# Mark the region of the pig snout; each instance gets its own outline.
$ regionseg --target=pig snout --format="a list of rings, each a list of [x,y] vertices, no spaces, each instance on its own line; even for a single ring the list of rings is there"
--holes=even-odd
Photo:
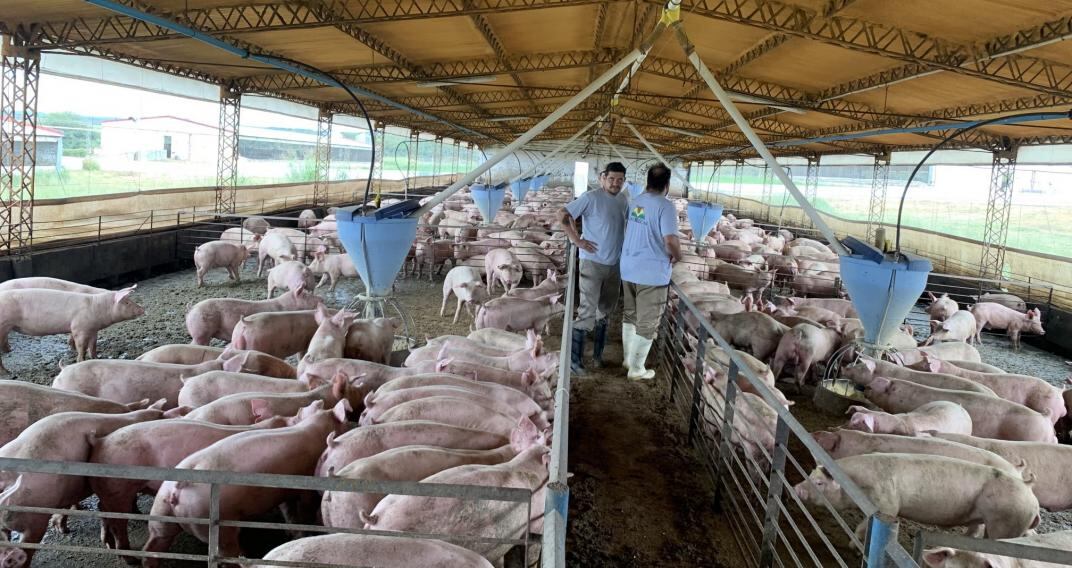
[[[5,568],[20,568],[26,565],[27,561],[27,556],[24,550],[17,548],[9,548],[4,551],[0,560],[0,567]]]

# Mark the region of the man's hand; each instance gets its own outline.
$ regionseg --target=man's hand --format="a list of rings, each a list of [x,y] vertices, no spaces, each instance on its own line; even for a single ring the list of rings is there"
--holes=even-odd
[[[597,251],[597,244],[589,240],[583,239],[578,240],[580,241],[574,241],[574,244],[580,249],[593,254]]]

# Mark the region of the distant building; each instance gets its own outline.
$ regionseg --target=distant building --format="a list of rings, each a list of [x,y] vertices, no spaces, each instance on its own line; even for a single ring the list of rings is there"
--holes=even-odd
[[[36,126],[36,140],[35,163],[36,167],[59,167],[63,144],[64,133],[60,130],[44,126]],[[20,137],[15,139],[14,155],[19,155],[23,150],[23,141]],[[12,133],[15,122],[9,119],[3,123],[3,128],[8,134]],[[5,152],[0,152],[4,165],[9,165],[11,157]]]
[[[218,141],[218,127],[172,116],[153,116],[138,119],[132,118],[104,121],[101,125],[101,154],[112,157],[122,157],[137,161],[156,161],[171,160],[201,162],[216,162]],[[239,157],[257,160],[291,160],[310,155],[315,148],[317,140],[316,133],[261,127],[241,127],[239,138]],[[364,161],[370,159],[371,151],[366,135],[362,141],[349,140],[336,131],[332,135],[332,159],[342,161]]]

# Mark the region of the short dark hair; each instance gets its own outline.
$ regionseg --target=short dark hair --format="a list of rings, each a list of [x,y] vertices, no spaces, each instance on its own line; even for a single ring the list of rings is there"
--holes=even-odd
[[[609,162],[605,168],[602,173],[605,174],[612,172],[621,173],[624,175],[627,173],[626,167],[620,162]]]
[[[649,168],[647,172],[647,190],[654,190],[663,191],[669,186],[671,178],[671,170],[664,164],[658,163]]]

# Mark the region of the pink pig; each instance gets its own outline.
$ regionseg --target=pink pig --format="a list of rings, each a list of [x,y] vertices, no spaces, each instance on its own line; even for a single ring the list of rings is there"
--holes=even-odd
[[[267,272],[267,299],[271,299],[273,293],[276,288],[286,288],[291,291],[299,289],[310,290],[314,288],[315,280],[311,269],[299,261],[293,260],[279,263]]]
[[[23,381],[7,380],[0,380],[0,416],[5,417],[0,423],[0,446],[14,439],[23,431],[35,422],[54,414],[73,411],[106,414],[120,414],[146,408],[150,402],[149,398],[128,404],[123,404],[82,394],[55,389]]]
[[[475,320],[475,326],[477,330],[490,327],[507,331],[518,332],[530,330],[547,330],[550,319],[562,313],[565,308],[559,303],[560,293],[535,300],[528,300],[520,298],[505,297],[494,299],[481,306]]]
[[[971,314],[975,316],[977,326],[974,335],[975,340],[982,344],[981,333],[984,328],[999,330],[1004,328],[1012,342],[1014,349],[1019,350],[1020,346],[1020,336],[1022,332],[1044,335],[1045,333],[1041,323],[1041,313],[1038,307],[1024,314],[1000,304],[991,302],[977,303],[969,309]]]
[[[441,307],[440,316],[444,316],[447,302],[452,293],[457,297],[457,304],[454,316],[453,323],[457,323],[458,318],[463,302],[472,316],[473,306],[478,306],[488,299],[487,289],[482,280],[480,269],[467,266],[458,266],[451,269],[447,274],[443,283],[443,301]]]
[[[509,249],[494,249],[485,254],[485,261],[484,272],[487,278],[488,292],[494,292],[496,282],[502,285],[504,295],[519,284],[523,275],[523,266]]]
[[[387,567],[392,566],[419,566],[423,568],[492,568],[492,564],[477,553],[457,545],[437,540],[410,538],[398,536],[379,536],[359,534],[329,534],[298,539],[278,546],[265,556],[265,560],[287,561],[302,565],[308,563],[328,564],[341,566],[359,559],[367,565]],[[273,568],[277,565],[253,564],[249,568]]]
[[[528,396],[515,389],[513,397],[508,391],[484,391],[452,385],[427,384],[410,388],[398,389],[385,392],[375,391],[365,397],[365,409],[361,415],[359,423],[363,425],[371,424],[391,408],[409,401],[436,396],[447,396],[467,399],[500,413],[518,419],[526,417],[533,421],[539,429],[546,429],[550,427],[550,414],[544,410]],[[496,393],[501,396],[493,397]]]
[[[300,411],[301,422],[291,427],[239,433],[224,439],[183,459],[176,467],[180,469],[209,470],[307,476],[312,475],[329,433],[340,433],[345,429],[348,405],[342,400],[330,410],[324,410],[323,401],[316,401]],[[268,512],[280,505],[300,498],[300,494],[290,490],[276,488],[232,485],[220,489],[220,519],[239,520]],[[207,518],[210,506],[209,485],[184,482],[165,481],[157,492],[151,514],[157,516]],[[149,538],[144,547],[145,551],[160,552],[168,550],[175,537],[185,530],[206,543],[209,538],[208,526],[204,525],[184,525],[172,523],[149,522]],[[238,538],[239,529],[234,527],[219,527],[220,554],[231,558],[243,555]],[[144,565],[148,568],[159,567],[159,559],[147,558]]]
[[[212,338],[228,341],[232,339],[233,330],[239,321],[244,317],[259,313],[298,310],[311,310],[322,304],[322,300],[303,287],[286,293],[274,299],[254,301],[231,298],[215,298],[203,300],[194,306],[186,315],[186,327],[195,345],[207,345]]]
[[[243,244],[225,241],[211,241],[199,245],[194,252],[194,262],[196,269],[196,279],[198,289],[204,285],[204,276],[212,268],[226,268],[231,279],[240,282],[240,271],[242,266],[249,257],[251,251],[254,247],[253,243]]]
[[[95,357],[98,331],[116,323],[136,318],[144,314],[144,309],[128,297],[135,289],[136,285],[111,293],[88,294],[39,289],[11,290],[0,292],[0,345],[8,346],[8,333],[16,331],[25,335],[37,336],[70,333],[76,350],[78,361]],[[0,360],[0,373],[7,371]]]
[[[334,292],[338,281],[341,277],[356,278],[359,274],[348,253],[328,254],[322,251],[315,251],[313,260],[309,265],[309,269],[316,275],[323,275],[315,288],[323,286],[330,278],[330,291]]]

